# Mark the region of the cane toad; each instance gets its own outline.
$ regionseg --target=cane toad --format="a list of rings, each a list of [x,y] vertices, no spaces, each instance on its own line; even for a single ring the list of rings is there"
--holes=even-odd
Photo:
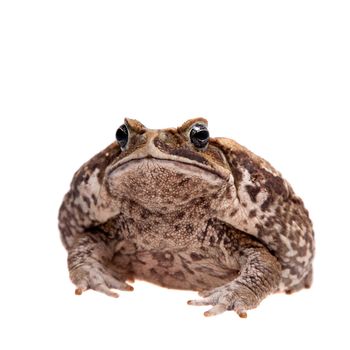
[[[159,130],[149,129],[136,120],[126,119],[124,124],[117,129],[115,141],[82,166],[74,175],[69,192],[65,196],[59,212],[59,226],[62,241],[68,252],[68,266],[71,280],[76,286],[76,294],[92,289],[114,297],[118,296],[115,290],[133,290],[127,280],[138,279],[145,280],[165,287],[198,291],[201,299],[188,301],[192,305],[212,305],[205,315],[210,316],[232,309],[242,317],[246,317],[246,311],[256,307],[269,294],[280,291],[290,293],[311,285],[314,250],[314,236],[311,221],[301,199],[296,195],[288,182],[266,161],[229,138],[210,138],[206,121],[203,117],[187,121],[181,127]]]

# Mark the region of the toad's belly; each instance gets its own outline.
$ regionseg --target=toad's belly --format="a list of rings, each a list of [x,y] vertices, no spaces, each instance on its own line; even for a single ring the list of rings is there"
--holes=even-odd
[[[210,251],[205,251],[201,249],[192,249],[176,251],[163,250],[165,251],[138,249],[134,246],[124,246],[124,247],[116,253],[113,259],[113,266],[117,274],[125,277],[131,277],[157,284],[164,287],[177,289],[194,290],[205,290],[215,288],[231,281],[236,278],[239,272],[239,265],[231,258],[229,264],[225,264],[217,253],[212,255]]]

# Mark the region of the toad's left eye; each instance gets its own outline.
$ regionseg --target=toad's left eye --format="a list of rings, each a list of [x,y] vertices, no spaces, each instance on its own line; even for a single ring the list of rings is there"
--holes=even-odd
[[[198,148],[203,148],[208,144],[209,138],[209,132],[206,126],[201,124],[195,124],[192,128],[190,132],[190,139],[194,146]]]

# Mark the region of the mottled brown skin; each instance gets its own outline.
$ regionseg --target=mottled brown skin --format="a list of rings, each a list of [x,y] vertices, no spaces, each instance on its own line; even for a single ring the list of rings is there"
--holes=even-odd
[[[314,250],[314,239],[311,221],[301,199],[295,195],[291,187],[271,165],[232,140],[221,138],[210,138],[207,147],[199,149],[191,142],[189,134],[194,125],[207,125],[206,119],[199,118],[188,121],[176,129],[150,130],[135,120],[125,119],[129,135],[128,144],[122,149],[116,141],[82,166],[75,174],[69,191],[64,198],[59,214],[59,226],[63,243],[68,251],[68,265],[71,279],[77,288],[75,293],[79,294],[88,289],[93,289],[115,297],[119,295],[112,289],[133,290],[125,281],[129,279],[142,279],[166,287],[199,291],[203,299],[188,301],[192,305],[213,305],[204,315],[215,315],[226,310],[234,310],[242,317],[246,317],[246,311],[256,307],[267,295],[279,291],[290,293],[311,285]]]

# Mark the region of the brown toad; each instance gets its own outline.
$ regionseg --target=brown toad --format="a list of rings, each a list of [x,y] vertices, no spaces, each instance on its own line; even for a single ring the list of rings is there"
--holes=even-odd
[[[134,289],[125,282],[129,279],[141,279],[166,287],[199,291],[203,299],[188,301],[192,305],[213,305],[204,315],[215,315],[227,310],[234,310],[242,317],[246,317],[246,310],[254,308],[270,293],[281,291],[289,293],[310,286],[312,278],[312,261],[314,253],[314,239],[311,221],[301,199],[295,195],[291,187],[270,164],[230,139],[220,138],[209,138],[206,119],[198,118],[185,122],[181,127],[161,130],[148,129],[138,121],[129,119],[116,131],[117,140],[82,166],[74,175],[70,191],[66,194],[59,213],[59,226],[63,243],[68,251],[68,265],[71,279],[76,286],[76,295],[88,289],[93,289],[115,297],[119,295],[110,289],[129,290]]]

